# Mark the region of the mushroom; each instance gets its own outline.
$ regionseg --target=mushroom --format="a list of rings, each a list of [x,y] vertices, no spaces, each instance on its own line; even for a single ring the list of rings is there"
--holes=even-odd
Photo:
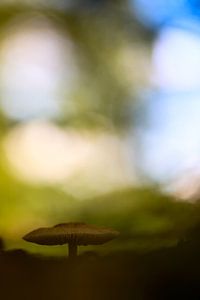
[[[115,238],[119,233],[119,232],[112,229],[103,227],[99,227],[92,225],[84,224],[86,223],[74,222],[75,223],[69,222],[71,223],[63,223],[56,225],[53,227],[40,228],[32,231],[23,237],[24,240],[34,243],[42,245],[59,245],[68,244],[68,249],[69,257],[77,257],[77,246],[82,245],[92,245],[103,244]]]

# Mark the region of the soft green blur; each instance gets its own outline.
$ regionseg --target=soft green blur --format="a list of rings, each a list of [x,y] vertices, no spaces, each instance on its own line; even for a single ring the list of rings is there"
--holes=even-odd
[[[59,113],[47,118],[32,116],[22,119],[13,117],[1,107],[0,126],[0,232],[7,248],[22,248],[36,253],[61,254],[67,252],[66,247],[43,247],[26,243],[21,237],[29,231],[42,226],[51,226],[61,222],[80,221],[112,227],[120,231],[120,236],[117,240],[97,248],[87,247],[102,252],[124,249],[136,249],[140,251],[146,251],[150,249],[174,244],[184,237],[189,229],[198,222],[199,208],[197,204],[185,203],[161,193],[159,187],[155,187],[140,174],[138,167],[139,155],[136,130],[140,100],[139,94],[148,87],[151,44],[153,34],[141,28],[130,14],[125,2],[110,1],[106,6],[94,9],[59,10],[40,5],[39,7],[18,5],[0,6],[0,37],[2,45],[6,44],[4,55],[0,57],[1,64],[4,68],[6,54],[15,31],[25,29],[29,20],[35,25],[41,18],[45,25],[62,36],[62,42],[71,40],[75,73],[69,84],[64,76],[59,86]],[[33,122],[45,123],[46,128],[52,132],[61,132],[61,137],[72,131],[78,134],[86,133],[86,151],[88,143],[94,153],[90,161],[80,160],[80,168],[76,164],[79,153],[74,156],[74,165],[69,165],[71,175],[65,175],[64,179],[46,178],[46,172],[38,179],[40,163],[35,175],[31,173],[31,166],[27,160],[23,159],[23,153],[18,157],[18,146],[11,142],[13,132],[19,128],[26,128]],[[120,143],[129,140],[134,142],[129,147],[132,151],[132,160],[122,148]],[[41,139],[36,137],[35,150],[39,156]],[[0,93],[1,103],[7,101],[3,86]],[[72,137],[78,142],[77,150],[82,147],[76,134]],[[140,113],[140,122],[146,123],[145,115]],[[66,55],[68,50],[66,44],[60,55]],[[12,159],[10,159],[6,149],[12,149]],[[12,163],[16,152],[17,168]],[[16,139],[23,137],[23,131]],[[26,77],[23,83],[26,87]],[[25,173],[21,174],[21,167]],[[64,69],[69,68],[67,63]],[[15,96],[18,90],[13,91]],[[9,143],[6,142],[9,136]]]

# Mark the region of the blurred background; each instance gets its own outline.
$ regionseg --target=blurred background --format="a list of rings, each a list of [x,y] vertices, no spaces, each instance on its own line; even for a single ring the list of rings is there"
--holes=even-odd
[[[113,227],[121,232],[120,238],[107,245],[99,247],[99,251],[126,249],[145,251],[163,246],[174,245],[189,236],[188,232],[200,222],[199,212],[200,178],[200,0],[108,0],[33,0],[2,0],[0,6],[0,235],[4,240],[6,249],[19,247],[33,252],[58,255],[66,252],[65,247],[43,247],[26,243],[20,238],[29,231],[42,226],[51,226],[61,222],[78,221]]]

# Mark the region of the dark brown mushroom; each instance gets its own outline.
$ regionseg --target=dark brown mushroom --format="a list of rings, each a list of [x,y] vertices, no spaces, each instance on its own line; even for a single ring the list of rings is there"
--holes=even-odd
[[[68,244],[69,253],[69,257],[77,257],[77,246],[82,245],[94,245],[103,244],[115,238],[118,234],[120,233],[112,229],[103,227],[98,227],[93,225],[89,225],[84,223],[75,222],[77,223],[64,223],[53,226],[55,227],[40,228],[32,231],[23,237],[24,240],[34,243],[44,245],[59,245]]]

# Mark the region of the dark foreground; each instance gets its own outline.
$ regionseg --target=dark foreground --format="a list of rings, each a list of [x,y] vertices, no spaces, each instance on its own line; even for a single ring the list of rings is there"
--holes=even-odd
[[[1,252],[0,257],[0,300],[13,299],[27,300],[52,299],[59,300],[63,299],[76,300],[102,300],[106,299],[113,300],[121,299],[141,300],[150,299],[154,300],[159,299],[200,299],[200,265],[199,261],[200,253],[200,247],[199,243],[191,242],[183,243],[182,242],[176,247],[152,252],[144,255],[140,255],[129,252],[117,253],[104,257],[100,257],[92,253],[88,253],[79,257],[76,261],[72,261],[62,258],[48,258],[31,256],[21,250],[17,250],[8,252]]]

